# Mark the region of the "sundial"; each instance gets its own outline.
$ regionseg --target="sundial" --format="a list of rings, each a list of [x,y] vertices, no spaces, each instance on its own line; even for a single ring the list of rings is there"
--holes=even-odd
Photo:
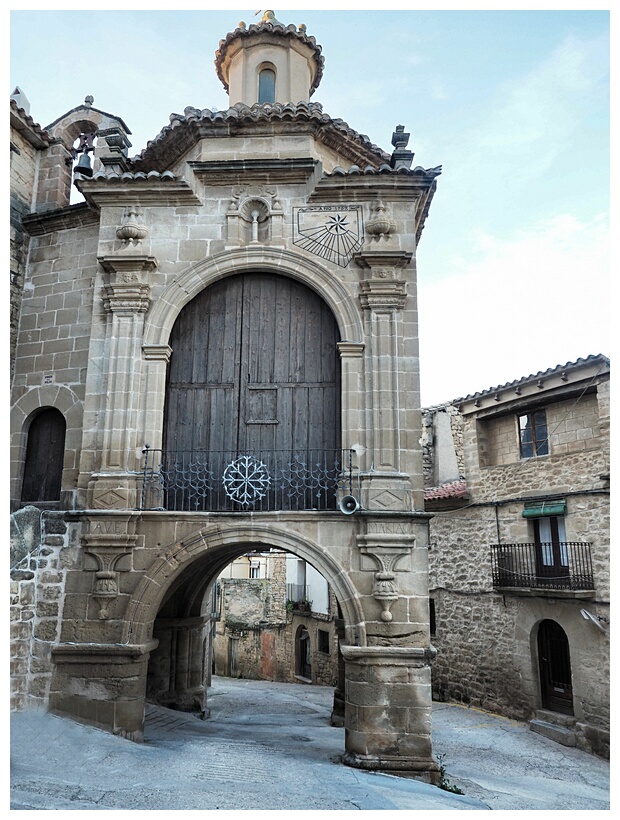
[[[342,267],[347,267],[354,253],[360,249],[363,243],[363,223],[361,206],[353,205],[345,205],[309,206],[294,209],[293,243],[311,253],[328,260]]]

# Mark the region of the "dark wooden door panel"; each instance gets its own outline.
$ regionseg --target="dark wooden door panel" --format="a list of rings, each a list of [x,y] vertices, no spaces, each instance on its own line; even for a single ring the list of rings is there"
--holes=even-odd
[[[305,460],[309,451],[333,454],[340,447],[339,370],[337,325],[329,309],[316,293],[300,283],[285,277],[258,273],[233,276],[206,289],[184,308],[174,326],[170,341],[172,352],[168,375],[165,421],[165,450],[170,451],[223,451],[228,462],[243,454],[280,464],[291,459],[287,454],[302,453]]]
[[[48,408],[41,411],[31,422],[28,434],[22,491],[22,502],[54,502],[60,499],[65,444],[66,422],[61,412],[54,408]]]

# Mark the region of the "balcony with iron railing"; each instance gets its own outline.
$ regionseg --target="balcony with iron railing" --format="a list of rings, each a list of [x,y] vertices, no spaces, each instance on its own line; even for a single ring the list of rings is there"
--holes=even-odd
[[[340,497],[352,493],[354,481],[358,481],[358,471],[353,465],[351,451],[331,450],[314,450],[292,451],[262,450],[243,453],[228,451],[169,451],[155,450],[145,447],[143,453],[141,500],[140,509],[145,510],[203,512],[335,511]]]
[[[492,570],[493,588],[503,590],[512,590],[525,594],[550,593],[566,593],[574,597],[591,597],[594,590],[594,578],[592,566],[591,545],[587,542],[549,542],[547,543],[516,543],[491,545]]]
[[[305,585],[286,583],[286,601],[287,609],[293,611],[310,612],[312,607],[312,587]]]

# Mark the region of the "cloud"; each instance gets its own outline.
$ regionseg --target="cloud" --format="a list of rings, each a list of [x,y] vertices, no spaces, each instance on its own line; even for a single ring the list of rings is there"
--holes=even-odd
[[[600,106],[608,92],[608,39],[601,37],[586,40],[570,35],[563,40],[550,55],[528,73],[501,85],[498,92],[496,107],[484,121],[474,138],[480,152],[508,153],[514,162],[525,160],[535,163],[537,172],[541,172],[551,165],[556,156],[571,145],[576,128],[585,121],[595,105]]]
[[[607,220],[604,214],[585,222],[568,212],[538,223],[506,240],[481,232],[473,237],[471,249],[466,249],[467,261],[455,257],[448,261],[449,275],[441,281],[419,287],[419,311],[422,402],[427,406],[489,388],[591,354],[610,354],[609,311],[609,248]]]

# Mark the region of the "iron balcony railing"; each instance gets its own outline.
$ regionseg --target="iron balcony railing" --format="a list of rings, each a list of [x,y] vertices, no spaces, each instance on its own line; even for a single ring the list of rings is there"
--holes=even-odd
[[[339,498],[353,491],[354,471],[351,452],[338,450],[268,451],[236,452],[206,451],[177,452],[157,450],[144,447],[143,454],[141,509],[148,510],[219,512],[330,510],[336,509]]]
[[[584,542],[520,543],[491,545],[493,587],[498,588],[520,588],[562,590],[594,590],[594,582],[590,544],[585,541]]]
[[[292,609],[307,609],[309,610],[312,604],[312,590],[310,586],[304,585],[286,583],[286,600],[288,605],[290,603]]]

